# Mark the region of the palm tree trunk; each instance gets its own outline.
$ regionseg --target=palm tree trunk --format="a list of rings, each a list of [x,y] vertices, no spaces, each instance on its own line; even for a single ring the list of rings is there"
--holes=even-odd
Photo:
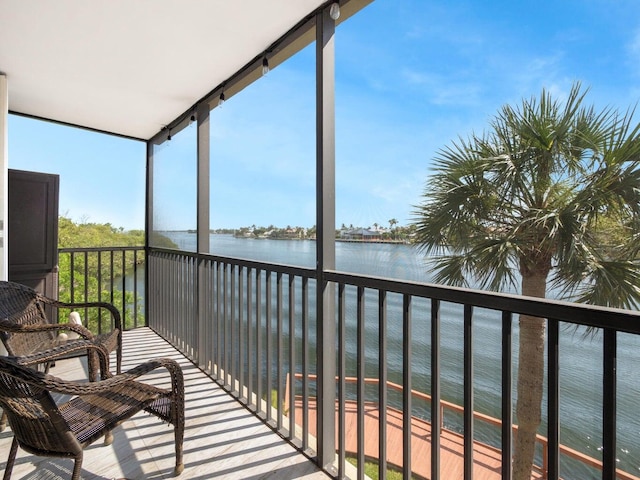
[[[538,428],[541,422],[541,408],[544,380],[545,319],[521,314],[519,322],[519,355],[517,389],[516,420],[518,427],[513,462],[513,480],[530,480],[535,450],[535,444]],[[522,295],[545,297],[546,279],[546,274],[539,273],[522,276]]]

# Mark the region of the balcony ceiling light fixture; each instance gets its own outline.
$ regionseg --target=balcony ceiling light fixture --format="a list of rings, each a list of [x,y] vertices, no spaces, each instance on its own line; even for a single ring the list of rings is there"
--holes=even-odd
[[[270,69],[268,60],[266,56],[264,56],[262,62],[262,74],[263,76],[267,74],[268,73]]]
[[[218,106],[222,106],[222,105],[225,101],[225,97],[224,92],[222,92],[219,97],[218,104]]]
[[[340,5],[337,1],[330,6],[329,14],[331,19],[335,21],[339,19],[340,15]]]

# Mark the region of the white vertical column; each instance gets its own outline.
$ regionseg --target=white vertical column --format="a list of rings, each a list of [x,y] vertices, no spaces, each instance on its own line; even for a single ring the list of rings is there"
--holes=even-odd
[[[8,85],[7,78],[5,74],[0,73],[0,280],[8,280],[8,238],[7,234],[8,204]]]

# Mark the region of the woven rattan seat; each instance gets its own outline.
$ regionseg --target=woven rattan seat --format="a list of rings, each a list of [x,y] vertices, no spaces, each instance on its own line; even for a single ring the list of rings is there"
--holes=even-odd
[[[0,281],[0,337],[9,355],[19,357],[32,355],[49,350],[61,344],[77,342],[86,339],[93,340],[104,346],[108,352],[116,351],[116,372],[121,373],[122,343],[122,329],[120,313],[112,304],[103,302],[66,303],[49,298],[24,285],[13,282]],[[48,306],[56,308],[76,309],[95,308],[105,309],[110,313],[112,329],[107,332],[95,335],[83,326],[73,323],[52,323],[46,313]],[[89,375],[92,380],[97,379],[98,363],[95,355],[89,355]],[[60,340],[58,333],[71,330],[79,335],[79,339]],[[46,358],[46,364],[56,358]]]
[[[35,455],[73,458],[75,462],[71,480],[78,480],[81,472],[84,448],[103,436],[108,445],[112,440],[111,429],[143,409],[174,426],[176,463],[174,474],[179,475],[183,470],[184,402],[184,384],[182,372],[176,361],[169,359],[155,359],[144,363],[124,373],[113,376],[107,372],[108,378],[93,382],[66,381],[25,366],[25,359],[31,358],[31,364],[40,361],[37,357],[0,357],[0,404],[6,411],[14,436],[3,480],[9,480],[14,464],[18,446]],[[169,373],[172,388],[159,388],[135,379],[158,368],[165,368]],[[56,405],[52,392],[75,396],[64,403]],[[98,356],[104,365],[103,347]],[[58,349],[68,353],[71,349],[66,346]],[[84,348],[82,344],[73,348]]]

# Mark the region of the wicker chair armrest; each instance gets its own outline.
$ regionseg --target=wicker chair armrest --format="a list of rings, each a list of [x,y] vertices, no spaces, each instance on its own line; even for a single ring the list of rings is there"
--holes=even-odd
[[[184,389],[184,382],[182,369],[176,361],[168,358],[156,358],[147,361],[121,374],[116,375],[100,383],[112,382],[108,385],[115,385],[119,383],[132,381],[159,368],[165,368],[169,373],[171,381],[171,390],[175,396],[178,392],[183,397]]]
[[[58,345],[47,350],[33,354],[12,358],[19,364],[25,366],[37,365],[78,353],[83,353],[92,350],[96,351],[100,364],[100,369],[104,378],[110,377],[109,368],[109,353],[105,347],[99,343],[89,340],[78,339],[78,340]]]
[[[179,365],[175,360],[163,358],[148,361],[124,373],[94,382],[82,382],[65,380],[30,369],[17,369],[12,373],[25,382],[50,391],[64,394],[81,396],[106,392],[124,383],[130,382],[143,375],[161,367],[167,368],[171,375],[172,391],[175,396],[183,397],[184,388],[183,374]],[[20,365],[20,359],[15,357],[6,357],[11,359],[16,365]]]
[[[113,304],[106,302],[64,302],[40,295],[39,294],[39,299],[43,302],[58,308],[76,309],[85,308],[103,308],[109,310],[114,322],[115,328],[122,331],[121,318],[120,312]]]
[[[182,398],[184,395],[184,381],[182,369],[177,361],[167,358],[155,358],[141,364],[125,372],[124,375],[128,375],[131,379],[139,377],[159,368],[165,368],[169,373],[171,380],[171,390],[175,395],[179,393]]]
[[[69,330],[77,333],[86,339],[92,340],[94,337],[93,333],[83,326],[73,323],[63,323],[41,324],[24,325],[16,324],[4,320],[0,320],[0,330],[16,333],[23,333],[45,331]]]

